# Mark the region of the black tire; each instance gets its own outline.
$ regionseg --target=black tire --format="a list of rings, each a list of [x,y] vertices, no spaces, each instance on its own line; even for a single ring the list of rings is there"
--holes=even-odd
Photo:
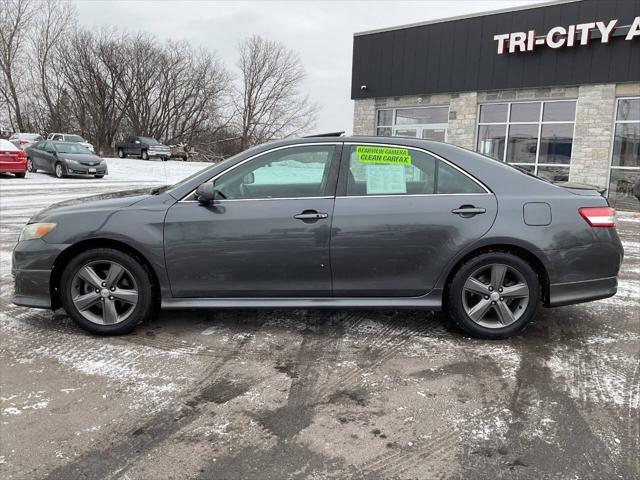
[[[95,175],[95,178],[97,179],[101,179],[105,176],[103,175]]]
[[[25,178],[26,176],[26,172],[18,172],[13,174],[16,176],[14,177],[19,178]]]
[[[122,148],[118,148],[118,157],[122,159],[127,157],[127,156]]]
[[[148,318],[154,307],[152,284],[152,276],[145,266],[130,254],[115,249],[105,248],[98,248],[85,251],[75,256],[64,269],[61,279],[61,298],[63,307],[76,324],[85,330],[98,335],[120,335],[129,333],[139,324]],[[137,302],[130,315],[121,322],[109,325],[95,323],[84,317],[73,302],[73,284],[74,278],[80,269],[91,263],[100,261],[115,262],[127,269],[134,279],[138,292]]]
[[[54,174],[57,178],[61,178],[59,179],[66,177],[66,175],[64,171],[64,167],[63,167],[61,162],[57,162],[54,166]]]
[[[142,150],[141,153],[141,159],[144,160],[149,160],[149,156],[147,150]]]
[[[35,173],[37,170],[34,166],[31,158],[28,158],[27,163],[27,168],[28,172],[33,173]]]
[[[534,269],[520,257],[504,252],[492,252],[479,255],[462,264],[455,274],[449,286],[446,298],[446,308],[448,317],[464,332],[471,336],[484,339],[502,339],[510,337],[522,331],[534,317],[540,305],[540,281]],[[528,296],[525,304],[524,298],[514,299],[495,298],[474,293],[464,288],[467,281],[478,272],[490,272],[491,266],[498,267],[506,266],[511,277],[518,275],[525,281],[528,288]],[[470,317],[465,306],[464,295],[469,295],[473,298],[479,298],[478,303],[482,301],[490,303],[486,310],[489,317],[480,319],[484,324],[491,324],[491,327],[479,324]],[[500,320],[499,309],[504,305],[513,310],[515,321],[504,326]],[[499,295],[496,289],[488,294]],[[489,281],[488,288],[492,288],[493,281]]]

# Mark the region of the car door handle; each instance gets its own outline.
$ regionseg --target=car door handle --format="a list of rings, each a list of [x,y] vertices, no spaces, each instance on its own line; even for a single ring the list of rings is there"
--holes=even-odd
[[[303,220],[315,220],[328,218],[328,214],[310,210],[306,210],[300,214],[294,215],[295,220],[296,219]]]
[[[465,217],[486,213],[486,209],[481,207],[477,207],[470,205],[464,205],[459,208],[452,210],[452,213]]]

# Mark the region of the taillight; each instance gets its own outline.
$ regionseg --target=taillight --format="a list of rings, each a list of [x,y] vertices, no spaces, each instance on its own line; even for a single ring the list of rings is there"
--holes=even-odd
[[[26,140],[20,140],[20,142],[18,142],[22,145],[30,143]]]
[[[608,207],[584,207],[579,209],[580,214],[591,227],[615,227],[617,224],[616,212],[614,208]]]

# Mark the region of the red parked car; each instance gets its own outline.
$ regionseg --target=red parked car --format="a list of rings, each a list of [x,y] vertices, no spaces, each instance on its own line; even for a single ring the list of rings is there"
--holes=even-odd
[[[0,173],[12,173],[19,178],[23,178],[26,176],[27,168],[27,158],[26,153],[7,140],[0,139]]]

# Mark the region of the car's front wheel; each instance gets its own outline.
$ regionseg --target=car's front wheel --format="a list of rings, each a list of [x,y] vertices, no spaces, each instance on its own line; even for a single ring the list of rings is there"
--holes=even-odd
[[[122,159],[125,158],[126,158],[126,154],[125,154],[123,149],[121,148],[119,148],[118,151],[118,157]]]
[[[505,252],[492,252],[479,255],[463,264],[454,276],[448,290],[447,307],[449,318],[465,332],[474,337],[489,339],[507,338],[521,331],[533,318],[538,308],[540,300],[540,284],[537,274],[529,264],[519,257]]]
[[[113,249],[101,248],[88,250],[77,255],[64,270],[61,280],[61,295],[64,308],[74,321],[82,328],[96,334],[109,335],[116,335],[129,333],[141,322],[146,319],[152,310],[153,302],[152,280],[149,272],[136,258],[124,252]]]
[[[28,172],[33,173],[34,173],[38,170],[35,167],[31,158],[28,158],[27,163],[27,168]]]
[[[54,173],[57,178],[64,178],[65,176],[64,170],[62,164],[59,162],[58,161],[55,165],[54,169]]]

